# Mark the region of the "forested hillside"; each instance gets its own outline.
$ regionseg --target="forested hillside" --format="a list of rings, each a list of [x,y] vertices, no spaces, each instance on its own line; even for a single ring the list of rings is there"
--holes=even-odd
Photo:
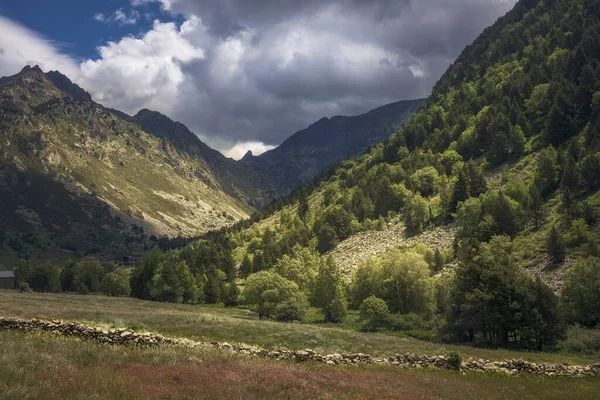
[[[343,322],[349,307],[359,310],[365,329],[387,329],[416,332],[431,331],[445,340],[538,350],[553,346],[564,337],[567,323],[595,327],[600,321],[600,273],[597,244],[600,203],[600,0],[566,0],[544,1],[522,0],[466,49],[435,86],[432,94],[402,130],[364,155],[341,162],[313,183],[302,187],[254,217],[199,241],[163,254],[157,249],[134,270],[131,282],[135,297],[166,301],[247,302],[262,315],[280,320],[302,319],[309,304],[321,308],[324,321]],[[403,233],[407,238],[446,224],[453,232],[453,243],[443,248],[417,243],[365,260],[345,279],[328,253],[344,240],[362,231],[377,230],[385,232],[395,223],[403,224]],[[237,286],[245,280],[241,297]]]

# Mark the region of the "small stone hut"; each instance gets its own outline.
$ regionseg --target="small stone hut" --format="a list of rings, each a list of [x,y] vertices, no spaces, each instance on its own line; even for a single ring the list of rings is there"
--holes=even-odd
[[[0,271],[0,289],[14,289],[15,281],[15,276],[13,272],[11,271]]]

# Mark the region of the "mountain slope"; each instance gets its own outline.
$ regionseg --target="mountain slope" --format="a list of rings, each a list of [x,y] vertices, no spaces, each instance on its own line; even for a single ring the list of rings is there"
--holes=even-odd
[[[251,208],[223,191],[218,177],[213,174],[208,162],[200,157],[182,156],[177,150],[178,142],[175,137],[158,137],[145,132],[136,123],[91,101],[91,96],[58,72],[43,73],[38,67],[27,67],[17,75],[0,79],[0,150],[2,238],[8,250],[22,255],[40,250],[76,252],[80,255],[103,251],[126,254],[148,246],[149,236],[193,236],[231,223],[249,215]]]
[[[561,289],[566,273],[576,261],[587,255],[596,255],[600,229],[600,21],[598,0],[522,1],[466,48],[435,86],[432,94],[402,130],[357,159],[341,162],[336,169],[317,183],[304,186],[252,220],[222,234],[237,241],[236,257],[245,273],[268,269],[284,256],[293,257],[295,243],[305,247],[315,246],[321,254],[334,254],[341,268],[355,267],[363,251],[373,255],[397,245],[422,241],[433,250],[446,250],[440,261],[452,265],[469,262],[483,244],[500,235],[509,236],[517,264],[542,277],[557,293]],[[557,231],[556,245],[548,245],[552,231]],[[454,231],[439,236],[440,229]],[[363,231],[381,231],[371,234]]]
[[[221,189],[230,195],[256,208],[263,206],[277,196],[276,191],[263,175],[244,165],[232,159],[227,158],[217,151],[205,144],[183,124],[174,121],[155,111],[143,109],[130,119],[143,130],[157,137],[169,140],[179,155],[203,163],[204,167],[208,169],[219,183]]]
[[[301,184],[311,179],[327,167],[347,158],[360,155],[370,147],[389,138],[423,103],[424,99],[397,102],[383,106],[361,115],[349,117],[341,116],[336,116],[332,118],[324,118],[293,135],[276,148],[255,157],[249,152],[239,163],[248,166],[265,175],[270,182],[277,188],[280,195],[284,195]]]

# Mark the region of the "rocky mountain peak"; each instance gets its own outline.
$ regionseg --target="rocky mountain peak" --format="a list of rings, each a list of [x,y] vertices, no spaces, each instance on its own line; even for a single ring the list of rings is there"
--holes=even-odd
[[[246,160],[251,158],[254,157],[254,156],[251,150],[248,150],[244,156],[243,156],[242,160]]]
[[[57,71],[50,71],[45,74],[47,79],[49,79],[56,87],[70,96],[76,100],[83,100],[92,101],[92,98],[90,94],[79,86],[71,81],[69,78]],[[37,65],[33,69],[37,68],[41,71]]]

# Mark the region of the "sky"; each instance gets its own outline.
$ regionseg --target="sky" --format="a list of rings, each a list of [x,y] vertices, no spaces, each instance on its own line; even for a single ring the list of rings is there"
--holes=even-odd
[[[257,155],[276,146],[297,131],[324,117],[339,115],[356,115],[395,101],[427,97],[435,83],[465,47],[490,25],[514,6],[517,0],[132,0],[29,0],[0,2],[0,76],[14,75],[26,65],[39,65],[44,71],[59,70],[92,94],[95,101],[133,115],[143,108],[153,109],[183,123],[209,145],[234,158],[240,158],[250,149]]]

